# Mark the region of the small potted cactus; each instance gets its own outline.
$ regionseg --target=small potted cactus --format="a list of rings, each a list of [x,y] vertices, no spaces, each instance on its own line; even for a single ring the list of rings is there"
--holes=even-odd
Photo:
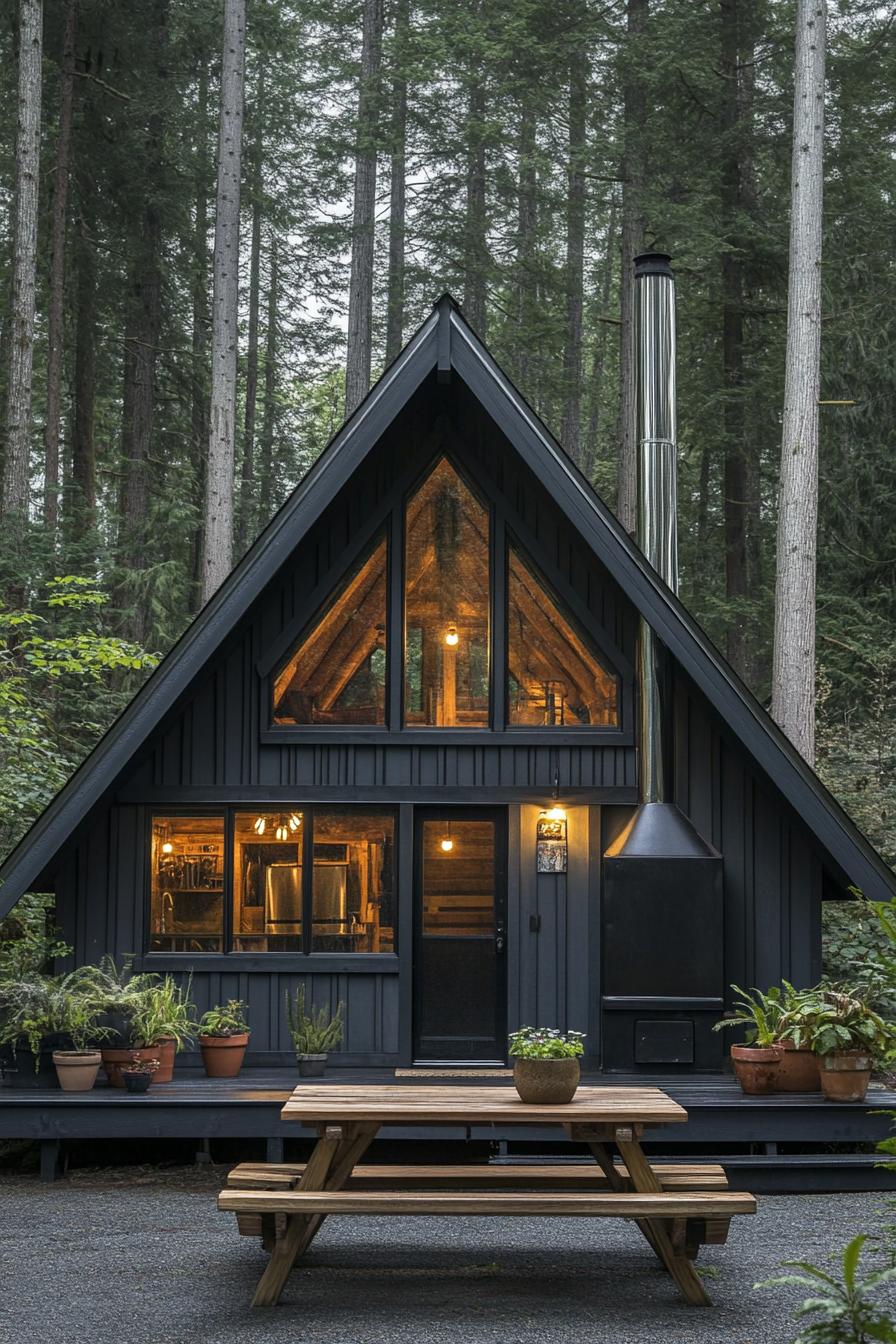
[[[300,1077],[320,1077],[324,1075],[329,1052],[339,1046],[343,1037],[343,1002],[338,1004],[335,1014],[330,1014],[326,1007],[322,1007],[315,1013],[308,1015],[305,1009],[305,987],[302,983],[297,990],[294,1003],[288,992],[286,998],[288,1027],[296,1053]]]

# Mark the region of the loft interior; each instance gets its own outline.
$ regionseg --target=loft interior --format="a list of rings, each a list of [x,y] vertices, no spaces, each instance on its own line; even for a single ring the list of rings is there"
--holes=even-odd
[[[722,1012],[728,983],[812,982],[820,973],[821,901],[844,897],[852,883],[877,900],[893,895],[893,876],[690,618],[674,593],[674,375],[669,267],[654,258],[641,265],[642,549],[635,547],[445,297],[137,697],[0,870],[0,912],[30,889],[55,891],[58,919],[80,962],[134,953],[138,965],[188,975],[200,1010],[232,995],[248,1001],[255,1064],[290,1062],[283,998],[303,980],[312,1005],[345,1003],[346,1042],[333,1063],[384,1065],[424,1060],[503,1061],[507,1031],[525,1022],[585,1031],[591,1065],[649,1073],[720,1068],[722,1044],[710,1027]]]

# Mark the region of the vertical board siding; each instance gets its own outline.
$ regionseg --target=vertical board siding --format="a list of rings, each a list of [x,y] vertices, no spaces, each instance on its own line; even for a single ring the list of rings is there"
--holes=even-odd
[[[814,982],[820,973],[820,910],[823,860],[807,829],[734,740],[684,674],[677,671],[673,712],[675,800],[701,833],[723,854],[725,905],[725,982],[770,987],[784,977],[800,985]]]

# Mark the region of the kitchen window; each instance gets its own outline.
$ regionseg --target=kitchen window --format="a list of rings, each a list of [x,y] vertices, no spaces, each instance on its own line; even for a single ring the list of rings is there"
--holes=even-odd
[[[156,952],[222,952],[314,954],[392,953],[395,949],[396,855],[396,810],[376,807],[306,807],[298,803],[268,807],[229,809],[224,816],[154,816],[152,824],[149,951]]]

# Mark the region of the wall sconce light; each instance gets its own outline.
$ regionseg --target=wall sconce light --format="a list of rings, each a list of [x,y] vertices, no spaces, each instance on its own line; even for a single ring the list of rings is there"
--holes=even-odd
[[[450,623],[447,628],[444,637],[445,644],[450,647],[456,647],[459,642],[459,635],[456,624]]]
[[[161,852],[166,855],[172,853],[174,848],[173,843],[169,840],[167,840],[161,844]]]
[[[539,812],[536,827],[536,869],[538,873],[563,874],[567,873],[568,861],[567,815],[563,808],[556,804],[550,808]]]

